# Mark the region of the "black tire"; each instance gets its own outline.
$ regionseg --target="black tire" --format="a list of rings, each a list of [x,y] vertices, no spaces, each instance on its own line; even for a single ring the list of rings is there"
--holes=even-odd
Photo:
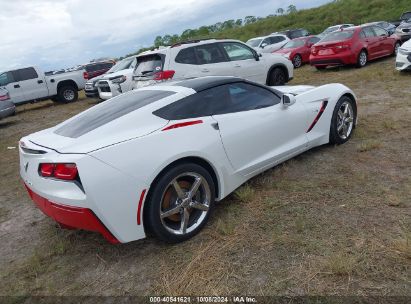
[[[316,69],[320,71],[327,69],[326,68],[326,66],[315,66]]]
[[[63,86],[58,89],[57,100],[60,102],[65,103],[69,103],[74,102],[78,100],[78,92],[76,87],[68,85],[69,86]]]
[[[365,67],[368,62],[368,54],[366,50],[364,49],[362,50],[361,50],[357,58],[357,62],[356,67],[359,68]]]
[[[215,186],[213,180],[208,171],[201,166],[193,163],[183,163],[172,167],[161,176],[151,189],[144,208],[144,216],[145,228],[158,239],[168,243],[176,243],[184,241],[196,235],[206,224],[213,210],[215,197]],[[202,177],[209,187],[209,205],[205,215],[201,220],[200,224],[191,231],[184,234],[176,234],[167,230],[160,215],[164,202],[166,196],[170,188],[175,189],[171,187],[171,182],[176,178],[186,173],[193,173]],[[194,220],[191,227],[197,224],[199,218],[192,217]],[[172,216],[179,216],[182,222],[182,212],[179,213]],[[196,212],[204,212],[191,208],[191,212],[195,213]],[[175,226],[180,225],[177,220]],[[188,225],[186,229],[191,229]],[[172,202],[171,198],[168,202]],[[170,218],[165,218],[164,221],[168,219]]]
[[[330,144],[337,145],[343,144],[349,140],[352,136],[355,126],[357,115],[357,110],[355,101],[354,101],[350,98],[346,96],[344,96],[340,98],[335,107],[333,113],[330,126],[330,133],[329,140]],[[340,123],[339,112],[343,105],[347,103],[351,105],[353,113],[353,122],[352,127],[350,133],[347,137],[342,137],[339,132],[338,129],[339,121]]]
[[[301,55],[297,54],[296,54],[293,59],[292,61],[294,66],[294,68],[300,68],[302,65],[302,59]]]
[[[279,86],[283,85],[288,81],[286,73],[282,68],[277,67],[273,69],[270,74],[270,78],[269,85],[274,86]]]

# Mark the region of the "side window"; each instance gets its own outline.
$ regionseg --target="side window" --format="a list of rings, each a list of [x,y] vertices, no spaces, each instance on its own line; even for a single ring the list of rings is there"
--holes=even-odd
[[[373,27],[373,29],[376,34],[376,36],[388,36],[388,32],[385,30],[379,27]]]
[[[246,83],[240,82],[227,85],[229,97],[228,102],[224,108],[216,109],[213,114],[222,114],[238,112],[254,110],[269,107],[274,105],[280,103],[280,98],[272,92],[264,88]]]
[[[241,82],[214,87],[192,95],[166,106],[152,113],[166,120],[177,120],[195,118],[216,115],[247,111],[259,109],[275,105],[280,103],[280,98],[273,92],[267,89],[257,86]]]
[[[269,45],[273,43],[271,39],[267,38],[263,40],[261,44],[262,46],[264,44]]]
[[[281,36],[277,36],[279,37],[275,37],[277,38],[277,42],[276,43],[282,42],[287,39],[284,38],[286,37]]]
[[[302,36],[302,34],[300,30],[294,30],[296,31],[292,31],[290,35],[291,37],[289,38],[293,39],[298,38]]]
[[[375,34],[373,30],[371,29],[373,28],[367,27],[363,29],[363,31],[365,34],[365,36],[366,38],[375,37]]]
[[[366,37],[366,35],[363,29],[360,33],[360,35],[359,35],[361,39],[365,39]]]
[[[183,64],[190,64],[194,65],[197,64],[197,60],[196,58],[195,51],[194,47],[190,47],[188,48],[187,48],[180,50],[175,59],[175,62]]]
[[[15,82],[12,72],[6,72],[1,74],[0,75],[0,86],[5,86],[11,83]]]
[[[234,43],[226,42],[227,43],[223,43],[223,47],[225,50],[228,56],[231,61],[245,60],[250,59],[254,59],[254,55],[253,51],[249,48],[245,46],[238,43]]]
[[[17,81],[23,81],[27,80],[34,79],[38,78],[38,75],[34,68],[23,68],[25,69],[21,69],[14,71],[14,74]]]
[[[195,47],[196,54],[200,64],[211,64],[216,63],[223,62],[227,61],[225,56],[221,49],[219,48],[218,44],[214,43],[215,44],[208,44],[202,45]]]

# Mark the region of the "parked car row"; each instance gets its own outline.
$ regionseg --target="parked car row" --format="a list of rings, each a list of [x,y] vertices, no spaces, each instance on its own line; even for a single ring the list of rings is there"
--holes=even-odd
[[[349,23],[330,26],[317,36],[312,35],[305,29],[294,29],[273,33],[267,36],[252,38],[245,43],[229,39],[211,39],[182,42],[168,47],[163,47],[134,56],[129,57],[119,62],[103,58],[74,68],[43,74],[36,66],[0,73],[0,87],[7,90],[10,102],[17,104],[50,98],[55,101],[68,102],[77,100],[79,90],[84,89],[87,97],[96,97],[105,100],[134,89],[166,81],[192,78],[210,75],[215,76],[236,76],[269,85],[283,85],[293,78],[293,69],[308,63],[320,70],[330,66],[348,65],[365,66],[368,61],[382,57],[397,54],[396,69],[401,70],[409,69],[411,64],[408,43],[400,49],[401,43],[411,37],[411,12],[406,12],[401,17],[401,23],[397,26],[385,21],[374,22],[356,26]]]

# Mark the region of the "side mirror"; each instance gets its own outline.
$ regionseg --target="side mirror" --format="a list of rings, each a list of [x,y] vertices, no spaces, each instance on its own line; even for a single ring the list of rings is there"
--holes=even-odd
[[[260,47],[263,49],[269,44],[266,43],[262,43]]]
[[[284,107],[288,107],[292,105],[296,102],[296,97],[294,95],[290,94],[283,94],[281,99],[282,101],[282,103]]]
[[[253,52],[255,60],[258,61],[260,60],[261,54],[257,52],[253,51],[255,52]]]

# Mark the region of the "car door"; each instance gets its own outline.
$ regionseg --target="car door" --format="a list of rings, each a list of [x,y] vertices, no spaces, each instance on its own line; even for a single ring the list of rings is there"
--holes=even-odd
[[[271,53],[278,50],[282,47],[287,43],[287,39],[283,36],[274,36],[272,37],[268,37],[269,41],[270,39],[270,44],[267,51],[269,53]]]
[[[24,92],[17,81],[14,76],[13,71],[9,71],[0,74],[0,87],[5,87],[9,93],[10,99],[13,103],[17,104],[22,102],[25,101],[25,96]]]
[[[265,73],[266,69],[263,65],[262,61],[256,59],[256,53],[251,48],[244,44],[236,42],[221,42],[222,47],[226,53],[232,65],[227,66],[227,70],[225,75],[230,76],[235,76],[247,79],[253,81],[261,83],[265,83],[267,75]]]
[[[13,72],[15,79],[19,81],[20,88],[24,93],[27,100],[34,100],[43,98],[48,96],[48,89],[43,77],[39,77],[38,73],[36,71],[32,66],[28,68],[18,69]]]
[[[228,157],[234,169],[244,175],[253,175],[305,150],[308,144],[306,133],[307,118],[305,109],[302,104],[296,103],[289,107],[284,107],[280,101],[280,95],[267,88],[243,82],[239,82],[221,86],[213,90],[219,101],[213,111],[213,118],[217,121],[222,142]]]
[[[363,38],[367,46],[368,55],[369,59],[373,59],[379,57],[381,52],[380,48],[380,44],[378,40],[378,38],[375,33],[371,27],[367,27],[363,28],[364,38]]]
[[[173,68],[176,72],[175,78],[189,78],[207,76],[227,76],[227,65],[229,65],[228,59],[223,51],[217,43],[212,43],[208,44],[205,44],[180,50],[175,59],[175,63]]]
[[[392,54],[393,50],[393,46],[390,39],[389,40],[389,35],[387,31],[381,27],[375,26],[374,25],[373,29],[375,33],[378,40],[379,46],[380,51],[379,56],[387,56]]]

